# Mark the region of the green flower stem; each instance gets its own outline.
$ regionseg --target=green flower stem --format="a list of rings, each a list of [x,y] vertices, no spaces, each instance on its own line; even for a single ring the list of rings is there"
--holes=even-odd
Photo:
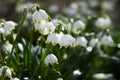
[[[17,42],[17,40],[19,36],[20,31],[23,25],[27,15],[27,9],[24,9],[23,15],[20,22],[18,26],[19,26],[18,29],[16,38],[14,43],[13,46],[11,53],[12,56],[13,52],[15,46]]]
[[[2,53],[0,51],[0,59],[2,63],[3,64],[4,64],[4,60],[2,56]]]

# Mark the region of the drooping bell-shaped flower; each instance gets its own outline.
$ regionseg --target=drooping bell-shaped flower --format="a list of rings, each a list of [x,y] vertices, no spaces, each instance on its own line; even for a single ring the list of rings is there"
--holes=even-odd
[[[95,21],[95,26],[101,29],[105,29],[109,27],[111,25],[111,21],[109,17],[104,17],[106,18],[101,17],[99,18]]]
[[[110,36],[104,35],[101,39],[101,44],[109,46],[113,46],[114,43],[113,40]]]
[[[55,63],[58,63],[58,61],[57,57],[53,54],[49,54],[45,57],[44,62],[46,65],[50,65],[48,64],[52,65]]]
[[[32,17],[33,21],[34,22],[41,22],[41,20],[45,20],[48,19],[49,16],[48,15],[46,11],[41,9],[37,10],[33,13]]]
[[[73,25],[73,30],[72,28],[73,33],[77,34],[81,32],[81,30],[84,30],[85,28],[85,24],[80,20],[76,21]]]
[[[75,42],[76,46],[81,46],[86,47],[88,42],[86,38],[82,36],[80,38],[79,36],[76,40],[76,44]]]
[[[47,40],[46,42],[49,43],[51,42],[53,45],[57,44],[59,39],[59,35],[56,33],[52,33],[48,35]]]
[[[18,24],[12,21],[8,21],[6,22],[5,23],[3,27],[4,28],[5,34],[9,34],[12,30],[14,30],[16,25]]]
[[[61,33],[59,34],[60,38],[58,42],[58,43],[62,48],[62,46],[66,47],[71,46],[71,47],[75,45],[75,38],[68,34],[65,34]]]

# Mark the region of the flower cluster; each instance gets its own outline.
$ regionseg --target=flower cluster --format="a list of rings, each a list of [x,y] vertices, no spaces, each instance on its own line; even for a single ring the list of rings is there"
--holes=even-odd
[[[55,27],[56,28],[54,24],[53,23],[48,21],[49,16],[48,15],[46,12],[47,11],[45,11],[41,9],[36,11],[35,11],[32,16],[33,22],[34,22],[35,30],[38,31],[40,31],[38,32],[44,35],[47,35],[55,31]]]
[[[65,34],[61,32],[59,34],[55,33],[49,34],[47,38],[47,41],[45,42],[50,43],[50,41],[53,45],[58,44],[59,44],[61,48],[63,46],[66,47],[71,46],[72,48],[75,44],[75,38],[68,34]]]
[[[71,3],[67,8],[63,7],[59,8],[59,5],[54,4],[50,7],[49,7],[45,5],[46,9],[47,7],[51,13],[50,14],[54,19],[50,18],[49,14],[45,11],[45,10],[39,8],[39,6],[42,8],[43,5],[35,4],[31,2],[30,3],[28,2],[24,4],[17,7],[17,12],[23,12],[23,14],[20,21],[21,22],[17,21],[20,28],[17,29],[17,23],[16,23],[12,21],[7,21],[0,19],[0,59],[1,65],[8,65],[6,66],[2,66],[0,69],[0,80],[18,80],[17,75],[20,79],[27,80],[40,80],[64,80],[62,79],[73,80],[78,79],[85,80],[85,78],[90,79],[88,80],[97,79],[107,79],[111,77],[113,77],[113,75],[109,75],[102,73],[98,73],[102,70],[105,72],[111,70],[111,63],[112,65],[115,61],[117,66],[120,61],[119,56],[118,57],[120,50],[120,34],[115,31],[115,35],[114,32],[110,32],[113,28],[111,24],[112,24],[110,17],[104,15],[98,14],[100,15],[96,15],[94,11],[90,10],[93,8],[96,10],[100,8],[100,10],[103,6],[99,7],[100,0],[99,2],[96,0],[93,1],[87,0],[82,1],[73,1],[75,3]],[[109,66],[109,70],[105,69],[105,68]],[[91,71],[96,70],[91,75]],[[98,74],[95,73],[96,71]],[[105,7],[104,4],[103,7]],[[105,64],[108,63],[110,64]],[[107,76],[106,78],[104,77]]]

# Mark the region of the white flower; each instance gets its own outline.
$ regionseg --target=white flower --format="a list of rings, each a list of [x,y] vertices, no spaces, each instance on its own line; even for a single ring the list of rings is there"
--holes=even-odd
[[[5,48],[8,52],[11,52],[12,50],[13,45],[11,43],[7,42],[6,43],[4,46]]]
[[[99,29],[104,29],[110,26],[111,25],[111,21],[109,17],[104,18],[102,17],[101,17],[97,19],[95,23],[96,27],[101,28]]]
[[[41,34],[46,35],[50,34],[50,33],[54,32],[56,27],[55,26],[52,22],[47,22],[43,20],[40,21],[42,22],[36,22],[34,23],[35,29],[36,30],[38,30]]]
[[[73,75],[81,75],[82,73],[78,70],[74,70],[73,73]]]
[[[48,19],[48,15],[45,10],[39,9],[40,10],[36,10],[33,14],[32,16],[33,22],[41,22],[39,21],[44,20]]]
[[[55,33],[49,34],[47,38],[47,41],[45,42],[50,43],[51,41],[53,45],[54,45],[58,43],[60,46],[60,47],[65,46],[63,47],[74,46],[75,42],[75,38],[68,34],[63,34],[61,31],[59,34]]]
[[[59,35],[56,33],[52,33],[47,36],[47,41],[45,42],[50,43],[50,41],[53,45],[57,44],[59,39]]]
[[[1,28],[0,26],[0,33],[4,34],[3,33],[5,32],[4,28]]]
[[[98,73],[96,74],[95,75],[94,73],[93,78],[103,80],[103,79],[106,80],[113,77],[113,76],[114,75],[110,74]]]
[[[78,21],[76,21],[73,25],[73,33],[77,33],[76,34],[80,33],[80,31],[85,29],[85,24],[80,20]]]
[[[12,73],[10,69],[8,69],[10,68],[6,69],[5,76],[7,77],[11,77]]]
[[[9,34],[11,30],[12,31],[14,28],[15,30],[15,26],[17,25],[15,22],[11,21],[7,21],[4,25],[4,29],[6,34]]]
[[[47,22],[44,27],[44,30],[41,32],[40,33],[44,34],[42,35],[47,35],[55,31],[55,25],[51,22]]]
[[[76,40],[76,46],[80,45],[81,46],[86,47],[88,42],[86,38],[82,36],[80,38],[79,36]]]
[[[21,80],[17,78],[16,78],[12,78],[9,80]]]
[[[109,46],[113,46],[114,43],[113,42],[112,38],[110,36],[104,35],[101,39],[101,44]]]
[[[45,58],[44,63],[47,65],[51,64],[52,65],[55,63],[59,62],[58,61],[57,57],[53,54],[48,54]]]
[[[59,78],[56,80],[63,80],[63,78]]]
[[[35,29],[36,30],[40,31],[41,33],[43,31],[45,27],[46,21],[42,20],[40,22],[36,22],[34,23]]]
[[[48,29],[49,33],[54,32],[56,27],[55,26],[52,22],[48,22],[47,24],[46,22],[46,28]]]
[[[75,45],[75,38],[68,34],[63,34],[62,31],[59,35],[59,39],[60,38],[58,42],[58,43],[62,48],[62,46],[66,47],[71,46],[71,47]]]
[[[19,46],[20,51],[23,51],[23,45],[20,43],[18,43],[18,48]]]
[[[89,43],[89,46],[94,47],[97,45],[98,41],[98,39],[92,38]]]

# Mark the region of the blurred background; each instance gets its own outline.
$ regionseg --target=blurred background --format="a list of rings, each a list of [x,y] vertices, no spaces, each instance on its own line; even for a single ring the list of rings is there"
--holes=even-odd
[[[85,14],[89,15],[100,14],[101,12],[106,13],[111,17],[113,23],[118,26],[120,22],[120,15],[119,17],[120,11],[120,0],[0,0],[0,18],[3,18],[7,20],[15,20],[13,21],[19,20],[19,14],[22,13],[23,9],[27,7],[28,8],[30,8],[34,3],[39,5],[41,9],[42,8],[46,10],[47,10],[47,12],[51,13],[51,15],[49,15],[55,17],[57,13],[65,15],[65,14],[69,14],[72,17],[75,12],[75,15],[77,11],[79,11],[79,12],[80,15],[84,14],[85,16]],[[78,9],[80,10],[76,10],[77,9]],[[105,10],[102,10],[103,9]]]

